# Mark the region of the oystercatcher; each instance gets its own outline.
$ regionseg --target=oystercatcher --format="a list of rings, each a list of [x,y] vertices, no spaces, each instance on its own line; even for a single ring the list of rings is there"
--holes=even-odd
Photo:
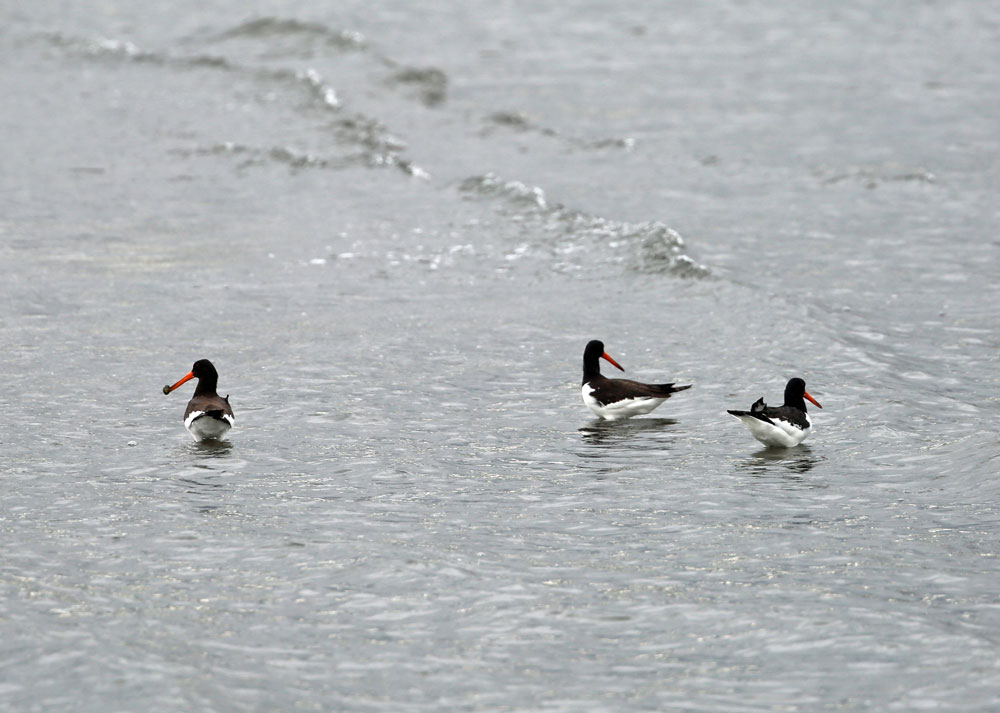
[[[646,384],[626,379],[610,379],[600,374],[599,359],[603,358],[619,369],[625,371],[614,359],[605,352],[604,344],[598,340],[592,340],[586,347],[583,358],[583,380],[581,392],[584,403],[597,415],[608,420],[617,420],[651,412],[660,405],[675,392],[687,389],[692,385],[676,386],[672,383],[662,384]]]
[[[187,405],[184,418],[185,426],[196,440],[219,439],[226,435],[234,423],[234,415],[227,396],[223,398],[216,393],[218,378],[217,370],[209,360],[202,359],[195,362],[190,372],[173,385],[163,387],[163,394],[170,393],[192,378],[198,378],[198,384],[192,397]]]
[[[751,406],[750,411],[728,410],[728,413],[742,421],[757,440],[769,447],[794,447],[801,443],[810,433],[811,425],[804,399],[807,399],[818,407],[823,408],[806,390],[804,380],[796,377],[789,380],[784,391],[784,404],[779,407],[767,407],[762,397]]]

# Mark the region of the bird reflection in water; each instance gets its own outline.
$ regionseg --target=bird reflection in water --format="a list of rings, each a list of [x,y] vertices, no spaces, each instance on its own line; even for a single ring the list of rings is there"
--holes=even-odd
[[[232,449],[232,443],[225,440],[216,440],[210,439],[195,442],[187,445],[192,454],[211,458],[219,458],[227,456]]]
[[[196,511],[201,514],[213,514],[221,511],[225,503],[219,499],[222,492],[231,492],[233,488],[230,476],[235,468],[241,467],[242,462],[231,457],[232,445],[229,441],[203,440],[187,444],[188,453],[192,456],[182,471],[178,475],[177,482],[187,495]]]
[[[755,452],[752,456],[737,465],[740,469],[757,476],[775,475],[778,467],[787,471],[783,477],[795,480],[801,480],[801,476],[806,474],[821,460],[813,455],[809,447],[804,445],[791,448],[765,448]]]
[[[599,447],[614,447],[629,439],[642,433],[663,430],[678,423],[677,419],[663,418],[642,418],[636,419],[614,421],[598,419],[579,429],[585,443]]]

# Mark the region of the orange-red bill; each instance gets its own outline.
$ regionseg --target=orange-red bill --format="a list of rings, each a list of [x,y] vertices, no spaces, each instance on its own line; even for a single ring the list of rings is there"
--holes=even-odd
[[[164,386],[163,391],[164,395],[168,394],[182,385],[190,379],[194,378],[194,372],[190,372],[172,386]]]
[[[804,397],[817,406],[818,408],[822,408],[822,407],[808,392],[804,392]]]
[[[625,371],[623,367],[619,364],[609,355],[606,352],[602,354],[602,357],[620,370]]]

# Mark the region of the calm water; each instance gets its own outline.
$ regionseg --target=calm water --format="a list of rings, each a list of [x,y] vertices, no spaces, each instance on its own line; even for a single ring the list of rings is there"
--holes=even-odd
[[[148,8],[40,2],[10,10],[0,34],[0,127],[6,148],[0,174],[1,407],[0,709],[14,711],[996,711],[1000,705],[1000,438],[997,433],[1000,242],[1000,7],[982,2],[702,4],[574,2],[547,9],[519,0],[506,3],[277,3],[270,7],[183,2]],[[578,396],[582,349],[599,337],[632,378],[694,383],[646,419],[596,423]],[[796,374],[823,405],[806,446],[767,452],[725,410],[779,397]],[[191,387],[161,395],[198,358],[212,358],[238,417],[228,444],[194,444],[180,422]]]

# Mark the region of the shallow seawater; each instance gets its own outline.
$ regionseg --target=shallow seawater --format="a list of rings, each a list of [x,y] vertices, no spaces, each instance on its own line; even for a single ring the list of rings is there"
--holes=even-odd
[[[1000,12],[982,3],[895,5],[780,3],[765,9],[715,2],[688,8],[586,1],[563,6],[346,3],[335,9],[298,2],[256,14],[242,5],[72,8],[45,2],[16,10],[0,37],[2,127],[9,149],[0,178],[2,443],[0,708],[12,710],[690,711],[995,710],[1000,703],[998,564],[1000,439],[990,421],[998,390],[998,149]],[[638,380],[693,383],[647,417],[621,422],[596,421],[579,399],[582,348],[595,337]],[[798,449],[765,451],[725,409],[778,401],[787,378],[801,375],[824,408],[810,410],[816,432]],[[214,361],[238,419],[228,442],[194,443],[181,424],[191,385],[162,396],[200,357]]]

